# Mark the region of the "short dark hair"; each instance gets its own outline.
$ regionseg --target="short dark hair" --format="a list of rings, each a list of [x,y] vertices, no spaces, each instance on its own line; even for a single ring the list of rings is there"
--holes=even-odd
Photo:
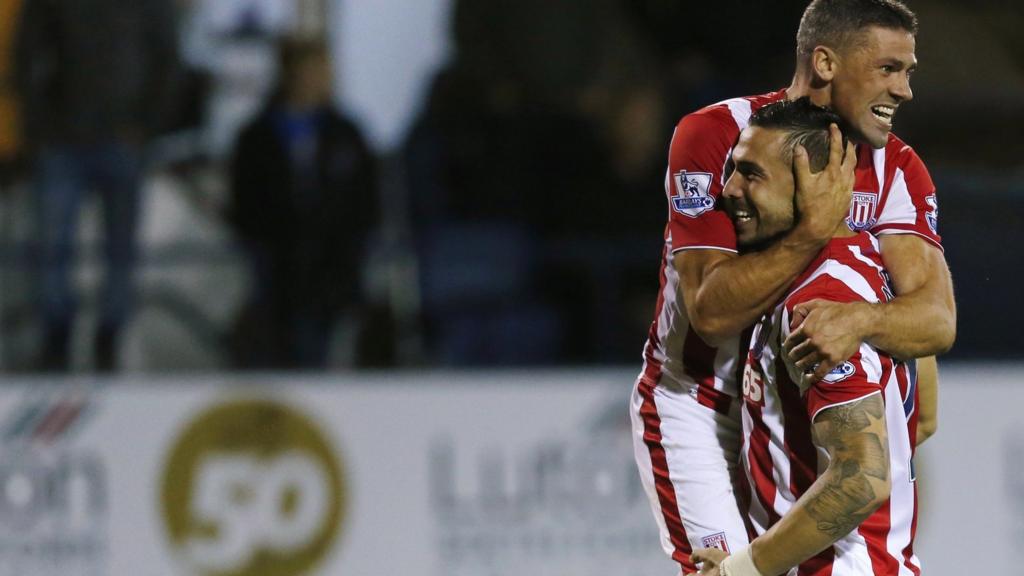
[[[836,124],[842,133],[844,150],[848,141],[846,125],[839,115],[827,108],[813,104],[807,96],[794,100],[782,100],[765,106],[754,112],[750,119],[750,126],[781,130],[788,132],[783,149],[785,163],[791,162],[793,151],[797,145],[801,145],[807,150],[810,169],[814,172],[821,171],[828,164],[830,147],[829,124]]]
[[[801,19],[797,34],[797,57],[801,60],[809,56],[816,46],[823,45],[838,50],[846,48],[859,33],[871,25],[892,30],[904,30],[916,36],[918,29],[918,22],[915,13],[898,0],[813,0],[806,9]]]

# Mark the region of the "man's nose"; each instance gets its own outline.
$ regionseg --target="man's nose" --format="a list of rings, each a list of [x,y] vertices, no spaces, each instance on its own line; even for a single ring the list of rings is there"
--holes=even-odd
[[[913,99],[913,93],[910,84],[910,77],[908,73],[899,74],[899,79],[895,81],[895,84],[891,87],[890,91],[893,96],[904,102],[909,101]]]
[[[735,171],[726,182],[722,192],[722,197],[727,198],[736,199],[742,197],[742,187],[740,183],[740,178],[737,177],[737,173]]]

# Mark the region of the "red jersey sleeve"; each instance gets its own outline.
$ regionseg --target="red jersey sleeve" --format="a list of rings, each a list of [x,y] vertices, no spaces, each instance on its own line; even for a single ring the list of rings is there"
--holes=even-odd
[[[914,234],[920,236],[941,249],[941,238],[938,232],[938,207],[935,186],[925,165],[913,149],[898,140],[891,140],[890,145],[896,150],[892,158],[896,166],[885,202],[881,209],[878,220],[870,230],[876,236],[886,234]]]
[[[861,344],[858,352],[826,375],[823,379],[811,385],[804,394],[804,400],[808,415],[813,423],[815,415],[825,409],[851,403],[871,395],[882,392],[881,376],[882,372],[881,361],[878,351],[867,344]],[[840,302],[863,300],[856,292],[840,280],[828,274],[826,269],[825,274],[819,275],[785,300],[786,314],[783,318],[782,335],[783,340],[795,327],[791,325],[793,317],[793,309],[797,304],[815,299],[821,299]]]
[[[668,171],[665,184],[668,203],[670,246],[670,252],[686,249],[706,248],[736,251],[735,233],[731,221],[718,204],[718,200],[723,187],[722,175],[725,162],[739,132],[738,128],[728,109],[721,107],[704,109],[684,117],[677,126],[670,146]]]
[[[848,360],[840,364],[821,380],[810,386],[805,395],[806,410],[811,422],[820,412],[829,408],[857,401],[873,394],[882,392],[882,385],[878,382],[880,369],[877,365],[877,354],[867,344],[862,344],[861,350]]]

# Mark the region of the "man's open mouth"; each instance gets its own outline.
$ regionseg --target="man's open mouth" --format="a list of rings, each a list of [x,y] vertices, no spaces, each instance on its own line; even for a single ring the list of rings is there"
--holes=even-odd
[[[880,122],[889,127],[892,127],[892,119],[895,113],[896,109],[894,106],[884,105],[876,105],[871,108],[872,113]]]

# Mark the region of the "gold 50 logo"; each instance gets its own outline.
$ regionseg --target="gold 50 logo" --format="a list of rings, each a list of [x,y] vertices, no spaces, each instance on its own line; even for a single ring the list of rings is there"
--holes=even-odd
[[[274,401],[255,399],[225,403],[205,411],[188,424],[173,446],[165,467],[161,496],[164,520],[173,547],[194,571],[205,576],[288,576],[305,573],[324,557],[336,536],[345,508],[342,468],[333,450],[314,422],[294,409]]]

